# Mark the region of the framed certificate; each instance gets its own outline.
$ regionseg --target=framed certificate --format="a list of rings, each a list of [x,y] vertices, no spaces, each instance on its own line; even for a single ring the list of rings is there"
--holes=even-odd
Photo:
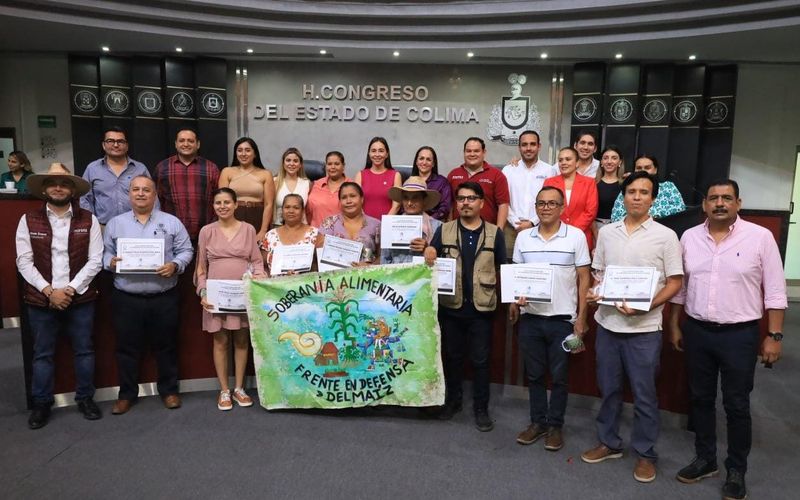
[[[381,219],[381,242],[382,248],[395,249],[410,249],[410,242],[414,239],[422,237],[422,231],[423,217],[420,215],[383,215]]]
[[[660,274],[654,267],[612,266],[607,266],[603,273],[603,280],[600,286],[600,295],[603,299],[597,303],[613,306],[624,301],[632,308],[645,311],[649,310],[656,290]]]
[[[331,235],[325,235],[324,240],[324,244],[319,255],[319,271],[335,269],[351,268],[353,262],[360,262],[363,248],[363,243],[336,237]]]
[[[164,239],[117,238],[117,256],[121,259],[117,263],[117,273],[155,273],[156,269],[164,265]]]
[[[209,312],[216,313],[246,313],[246,299],[242,280],[224,280],[208,279],[206,286],[206,301],[215,307]]]
[[[501,303],[516,303],[520,298],[524,298],[526,302],[547,303],[552,303],[554,281],[553,276],[553,268],[548,264],[509,264],[501,265]]]
[[[455,295],[456,269],[456,259],[450,258],[436,258],[434,265],[434,269],[437,280],[437,290],[439,295]],[[418,256],[413,256],[411,262],[416,264],[425,263],[424,257]]]
[[[290,271],[299,273],[310,271],[312,266],[314,254],[314,245],[309,243],[304,244],[286,245],[279,245],[273,250],[272,259],[270,267],[270,274],[274,276],[284,274]]]

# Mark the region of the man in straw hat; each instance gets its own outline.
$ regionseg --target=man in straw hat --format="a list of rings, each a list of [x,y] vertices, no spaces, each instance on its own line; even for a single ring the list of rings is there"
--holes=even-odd
[[[436,230],[441,226],[442,222],[429,216],[426,212],[437,206],[441,198],[441,194],[438,191],[427,189],[425,180],[418,176],[412,176],[407,179],[402,187],[390,187],[388,194],[391,199],[401,205],[403,215],[421,216],[423,220],[422,227],[423,237],[412,240],[409,249],[381,249],[381,264],[387,264],[410,263],[414,255],[422,256],[422,252],[430,242]]]
[[[33,174],[27,179],[30,194],[47,201],[42,208],[29,212],[21,217],[16,234],[17,266],[25,281],[22,300],[27,304],[27,317],[34,339],[31,385],[33,408],[28,421],[30,429],[38,429],[47,424],[54,399],[53,394],[54,377],[53,358],[58,334],[62,332],[70,338],[74,354],[75,375],[77,384],[75,398],[79,410],[87,420],[98,420],[103,415],[93,400],[95,358],[92,340],[95,300],[98,292],[92,281],[102,267],[103,242],[99,222],[92,213],[79,207],[78,199],[89,191],[90,185],[83,179],[74,175],[62,163],[53,163],[46,174]]]

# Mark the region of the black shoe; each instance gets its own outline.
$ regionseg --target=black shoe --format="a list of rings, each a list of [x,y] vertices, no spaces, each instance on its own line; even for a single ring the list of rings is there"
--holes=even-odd
[[[679,481],[683,483],[690,484],[698,482],[703,479],[713,477],[718,474],[718,469],[716,461],[710,461],[696,456],[692,463],[683,468],[677,473],[676,478]]]
[[[451,420],[456,413],[462,411],[462,401],[460,400],[456,401],[452,400],[445,403],[438,415],[438,420]]]
[[[489,416],[487,409],[476,409],[475,412],[475,424],[478,430],[482,432],[488,432],[492,430],[494,426],[493,422]]]
[[[723,497],[724,500],[743,500],[747,498],[747,495],[744,474],[734,469],[729,469],[726,481],[722,489]]]
[[[102,418],[102,413],[100,409],[93,400],[92,398],[87,398],[89,399],[78,401],[77,403],[78,411],[83,414],[84,418],[88,420],[97,420]]]
[[[30,429],[38,429],[44,427],[48,422],[50,416],[51,410],[50,405],[41,405],[39,406],[34,406],[28,420],[28,424]]]

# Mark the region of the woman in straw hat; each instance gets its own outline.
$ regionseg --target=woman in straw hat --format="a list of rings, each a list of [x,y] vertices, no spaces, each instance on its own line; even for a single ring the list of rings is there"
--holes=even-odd
[[[425,180],[417,175],[408,178],[401,187],[391,187],[388,193],[390,200],[400,204],[404,215],[415,215],[422,216],[423,220],[422,229],[423,237],[412,240],[410,250],[402,249],[383,249],[381,253],[381,264],[411,263],[413,255],[420,256],[430,241],[437,228],[443,223],[425,213],[439,204],[441,195],[437,190],[427,189]]]

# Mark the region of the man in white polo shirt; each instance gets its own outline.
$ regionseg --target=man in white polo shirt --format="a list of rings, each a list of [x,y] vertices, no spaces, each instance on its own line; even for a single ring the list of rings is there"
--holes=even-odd
[[[522,231],[517,238],[513,254],[513,263],[548,263],[553,269],[553,295],[550,303],[526,303],[510,304],[509,320],[514,324],[519,317],[519,345],[529,383],[530,415],[531,424],[517,436],[517,442],[524,445],[532,444],[545,435],[545,450],[556,451],[563,447],[562,429],[568,394],[567,382],[569,353],[562,348],[562,341],[571,334],[582,337],[587,330],[587,310],[586,297],[591,278],[589,266],[591,261],[586,239],[582,230],[559,221],[564,208],[564,196],[560,189],[547,185],[541,189],[536,197],[535,208],[540,225]],[[548,405],[546,377],[549,366],[553,386]],[[582,345],[571,352],[575,353],[583,351]]]
[[[504,229],[504,233],[507,249],[512,249],[517,236],[521,231],[531,228],[538,223],[538,217],[534,206],[538,192],[542,187],[545,179],[559,174],[557,168],[539,159],[540,139],[538,132],[527,130],[521,133],[519,137],[519,152],[521,159],[515,163],[511,163],[505,166],[502,171],[508,182],[510,201],[507,219],[508,223]]]

